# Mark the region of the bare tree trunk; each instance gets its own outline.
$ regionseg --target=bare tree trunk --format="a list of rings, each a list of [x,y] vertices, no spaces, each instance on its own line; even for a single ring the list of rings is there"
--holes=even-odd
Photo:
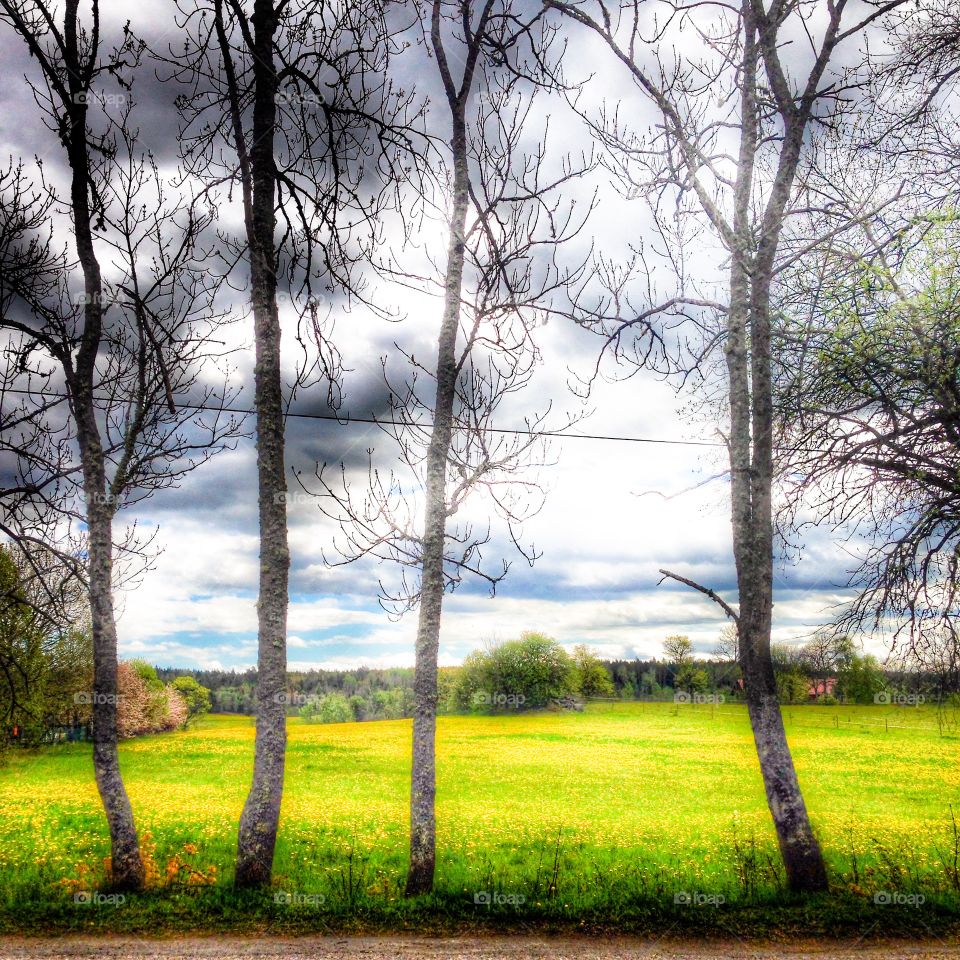
[[[282,800],[286,739],[284,693],[286,685],[286,646],[289,558],[285,500],[284,432],[280,362],[280,328],[276,297],[277,284],[274,246],[276,173],[273,159],[277,79],[274,63],[273,36],[278,25],[273,0],[256,0],[253,17],[255,87],[253,117],[253,139],[249,156],[249,183],[252,188],[245,196],[256,348],[255,389],[257,425],[260,543],[260,575],[258,613],[258,703],[253,782],[240,820],[236,873],[237,887],[253,887],[270,884]]]
[[[731,309],[727,351],[731,404],[731,433],[730,448],[734,545],[739,591],[738,637],[748,710],[767,798],[791,890],[809,892],[827,889],[827,878],[823,858],[810,823],[786,736],[779,704],[770,649],[772,617],[772,519],[770,510],[771,466],[759,456],[755,437],[752,464],[750,454],[750,423],[745,418],[749,402],[743,391],[749,390],[744,331],[741,312]],[[765,363],[757,358],[757,342],[752,343],[754,372],[759,374]],[[769,376],[769,356],[767,352],[765,373]],[[754,385],[754,405],[758,400]]]
[[[621,139],[619,122],[612,121],[606,138],[626,165],[636,159],[657,202],[651,206],[657,219],[663,183],[671,183],[680,197],[695,194],[704,217],[731,254],[730,284],[725,347],[730,421],[731,512],[740,609],[739,616],[710,589],[667,571],[662,572],[705,593],[737,620],[740,653],[750,717],[769,804],[791,889],[813,892],[827,888],[826,869],[806,811],[780,715],[770,649],[772,610],[773,524],[772,520],[773,422],[770,303],[775,277],[789,262],[776,258],[797,176],[804,136],[817,110],[836,109],[848,89],[826,77],[828,67],[843,73],[835,55],[840,43],[862,37],[880,15],[872,5],[854,14],[855,4],[827,3],[817,31],[796,5],[740,0],[737,29],[708,31],[689,18],[686,6],[669,4],[659,34],[665,38],[668,28],[691,32],[697,43],[718,53],[712,67],[698,56],[686,60],[675,43],[668,67],[652,49],[659,77],[639,61],[636,50],[649,45],[638,25],[644,22],[643,0],[620,4],[621,19],[611,16],[609,5],[544,0],[544,4],[595,32],[632,74],[636,88],[650,97],[664,116],[657,146],[638,151],[635,138]],[[717,138],[714,117],[703,112],[702,92],[727,75],[731,97],[739,93],[739,144],[734,178],[720,175],[715,163],[730,156]],[[794,20],[800,20],[815,54],[805,76],[780,61]],[[622,317],[603,318],[594,313],[590,322],[619,348],[620,333],[640,320],[675,307],[675,298],[624,324]],[[761,153],[768,176],[759,184],[754,178]],[[734,9],[718,2],[718,24]],[[725,210],[728,188],[732,188],[732,223]],[[905,0],[888,0],[883,12],[890,12]],[[604,111],[604,123],[616,113]]]
[[[107,819],[111,840],[111,882],[117,889],[132,890],[143,887],[144,871],[133,814],[119,766],[116,714],[117,690],[117,635],[112,593],[113,499],[107,485],[104,453],[94,403],[96,364],[101,342],[104,298],[100,267],[93,241],[88,188],[90,176],[86,131],[85,89],[78,69],[70,75],[69,135],[66,149],[71,172],[71,204],[78,257],[84,278],[85,298],[83,331],[74,370],[67,373],[74,380],[70,390],[82,465],[88,533],[88,586],[91,615],[94,663],[92,716],[93,724],[95,777]],[[65,11],[64,34],[66,62],[79,67],[77,11],[79,0],[68,0]]]
[[[445,285],[443,317],[440,330],[436,374],[437,381],[433,423],[426,465],[426,504],[422,562],[421,591],[415,658],[413,745],[411,795],[410,861],[405,895],[411,896],[432,891],[435,867],[435,747],[438,653],[442,603],[445,587],[443,567],[447,519],[446,474],[451,439],[457,372],[456,340],[460,315],[465,253],[464,231],[469,200],[467,146],[463,96],[452,103],[454,184]]]
[[[77,390],[76,415],[87,505],[86,516],[88,531],[88,587],[92,629],[94,670],[92,714],[93,726],[93,757],[96,782],[106,815],[111,841],[111,884],[118,890],[135,890],[143,887],[144,871],[132,809],[121,774],[118,755],[117,708],[117,637],[112,592],[112,499],[106,490],[102,448],[89,390]]]
[[[800,131],[788,124],[778,175],[766,216],[757,256],[752,258],[751,201],[758,135],[758,110],[756,94],[759,55],[752,0],[745,0],[743,7],[744,41],[741,103],[742,131],[735,198],[733,233],[736,246],[732,258],[726,358],[728,372],[731,422],[729,447],[731,470],[733,536],[739,595],[739,647],[749,714],[770,812],[773,819],[790,889],[813,892],[827,888],[825,864],[807,813],[783,725],[770,650],[772,620],[773,548],[772,495],[773,469],[773,416],[769,303],[773,261],[800,144]]]

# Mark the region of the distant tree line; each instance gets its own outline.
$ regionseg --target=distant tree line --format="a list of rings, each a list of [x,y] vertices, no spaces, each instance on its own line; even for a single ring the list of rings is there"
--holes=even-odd
[[[409,716],[404,710],[397,712],[397,691],[413,690],[413,668],[374,668],[360,667],[352,670],[324,670],[292,671],[288,673],[286,689],[279,699],[288,706],[288,713],[315,704],[326,696],[336,696],[355,703],[354,719],[389,719],[395,716]],[[188,669],[157,667],[157,675],[165,682],[172,682],[181,677],[191,677],[209,691],[212,713],[256,714],[258,670]],[[358,705],[362,700],[363,708]]]
[[[564,698],[616,695],[609,670],[585,645],[578,645],[570,655],[558,642],[540,633],[528,632],[517,639],[470,653],[462,667],[440,667],[438,712],[444,713],[495,710],[499,707],[535,709]],[[279,697],[290,715],[297,715],[309,722],[341,722],[411,718],[414,705],[414,670],[410,668],[359,668],[352,670],[316,670],[289,672],[286,691]],[[257,670],[196,670],[157,667],[156,673],[161,682],[177,684],[188,679],[208,690],[212,713],[257,713]]]
[[[663,658],[603,660],[581,643],[569,654],[557,641],[538,632],[525,632],[519,639],[481,648],[468,655],[462,666],[438,669],[438,714],[541,709],[568,699],[672,700],[677,692],[722,694],[729,701],[743,700],[742,676],[735,648],[735,633],[726,631],[711,657],[695,658],[691,640],[680,634],[665,639]],[[845,636],[819,632],[802,645],[774,644],[771,649],[780,703],[898,703],[898,696],[922,695],[928,702],[944,702],[960,692],[960,673],[956,653],[949,644],[942,644],[938,670],[931,660],[882,666],[874,656],[859,653],[853,641]],[[413,668],[359,668],[352,670],[309,670],[288,673],[287,691],[280,697],[288,713],[309,722],[330,723],[411,718],[414,704]],[[193,683],[208,691],[211,712],[253,715],[257,712],[257,670],[190,669],[157,667],[156,676],[164,683]]]

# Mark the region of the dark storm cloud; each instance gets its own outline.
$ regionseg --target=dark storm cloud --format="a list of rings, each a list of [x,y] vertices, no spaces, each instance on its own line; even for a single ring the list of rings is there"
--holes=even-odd
[[[163,522],[164,516],[208,518],[227,527],[233,532],[257,533],[257,491],[256,476],[251,441],[246,441],[237,446],[239,450],[223,453],[190,473],[177,488],[161,491],[137,508],[137,513],[149,522]]]

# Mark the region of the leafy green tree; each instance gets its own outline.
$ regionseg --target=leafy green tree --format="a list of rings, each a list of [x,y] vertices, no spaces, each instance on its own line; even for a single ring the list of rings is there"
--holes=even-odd
[[[9,734],[16,730],[18,738],[31,740],[42,734],[43,724],[42,700],[44,673],[44,644],[47,636],[43,619],[30,603],[21,572],[11,551],[0,547],[0,709],[4,725]]]
[[[840,671],[838,679],[838,693],[847,699],[859,704],[870,704],[875,702],[875,697],[886,688],[886,679],[877,659],[871,655],[862,656],[854,655],[846,666]]]
[[[778,700],[783,704],[789,704],[806,703],[809,697],[810,682],[808,677],[797,667],[793,667],[776,673],[776,680]]]
[[[348,703],[352,712],[354,721],[362,721],[370,718],[369,715],[370,709],[368,701],[358,694],[353,694],[348,699]]]
[[[465,658],[453,690],[452,699],[455,709],[468,710],[477,706],[478,695],[483,694],[490,685],[489,655],[483,651],[473,651]]]
[[[663,651],[667,662],[679,668],[693,659],[693,644],[686,635],[670,635],[663,643]]]
[[[709,678],[705,670],[697,667],[692,663],[685,663],[680,666],[675,677],[675,689],[687,691],[692,694],[705,692],[709,685]]]
[[[80,622],[85,612],[82,587],[51,554],[44,553],[28,556],[17,547],[0,546],[0,730],[0,742],[15,733],[18,740],[32,742],[42,739],[51,724],[71,722],[70,711],[81,693],[92,689],[92,652],[89,632],[71,624]]]
[[[475,651],[465,659],[458,681],[456,701],[464,709],[496,709],[500,708],[531,709],[546,706],[551,700],[576,693],[574,661],[557,641],[541,633],[527,631],[519,639],[497,645],[486,651]]]
[[[187,725],[202,717],[210,712],[212,704],[209,690],[203,686],[192,676],[183,676],[173,679],[171,686],[184,700],[187,707]]]
[[[657,679],[656,670],[650,669],[643,672],[640,679],[640,683],[638,691],[640,694],[644,694],[652,696],[658,696],[662,693],[663,688]]]
[[[341,693],[333,692],[316,699],[312,700],[300,709],[299,713],[302,718],[308,722],[319,723],[347,723],[355,720],[355,714],[349,700]]]
[[[45,715],[49,724],[55,726],[90,723],[91,711],[89,704],[83,702],[93,688],[93,648],[92,637],[88,626],[76,626],[58,633],[48,647],[46,653],[46,669],[43,694]]]
[[[439,667],[438,672],[438,711],[442,713],[448,713],[456,711],[459,707],[457,695],[459,681],[462,667]]]
[[[375,715],[381,719],[398,719],[411,716],[413,708],[413,693],[411,689],[398,687],[389,690],[375,691],[372,699]]]
[[[574,670],[573,683],[576,690],[584,697],[614,697],[614,687],[613,680],[607,668],[593,652],[585,645],[579,644],[574,649],[572,657]]]
[[[491,655],[490,673],[491,693],[500,696],[523,698],[522,707],[536,708],[545,706],[553,699],[568,695],[573,692],[573,664],[570,657],[557,641],[541,633],[527,632],[518,640],[505,643],[494,648]]]

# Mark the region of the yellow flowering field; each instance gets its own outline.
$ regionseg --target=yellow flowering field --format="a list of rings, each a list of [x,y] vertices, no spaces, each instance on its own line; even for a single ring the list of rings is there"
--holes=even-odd
[[[746,713],[742,707],[627,703],[591,705],[584,714],[555,713],[442,717],[438,734],[438,892],[471,903],[478,892],[496,890],[519,897],[531,908],[556,898],[586,911],[616,902],[658,901],[682,890],[712,891],[729,901],[777,892],[782,879]],[[940,727],[933,708],[799,707],[786,710],[788,733],[809,808],[837,888],[867,895],[876,890],[919,890],[948,896],[957,886],[952,810],[960,811],[960,737]],[[322,895],[328,903],[395,902],[401,897],[405,866],[411,728],[409,720],[316,726],[291,718],[284,803],[276,868],[277,887]],[[145,737],[122,744],[122,764],[155,891],[228,888],[237,822],[251,775],[254,725],[249,717],[215,716],[186,732]],[[0,874],[9,910],[19,902],[69,902],[72,892],[104,885],[107,836],[92,773],[89,745],[73,744],[13,754],[0,770]]]

